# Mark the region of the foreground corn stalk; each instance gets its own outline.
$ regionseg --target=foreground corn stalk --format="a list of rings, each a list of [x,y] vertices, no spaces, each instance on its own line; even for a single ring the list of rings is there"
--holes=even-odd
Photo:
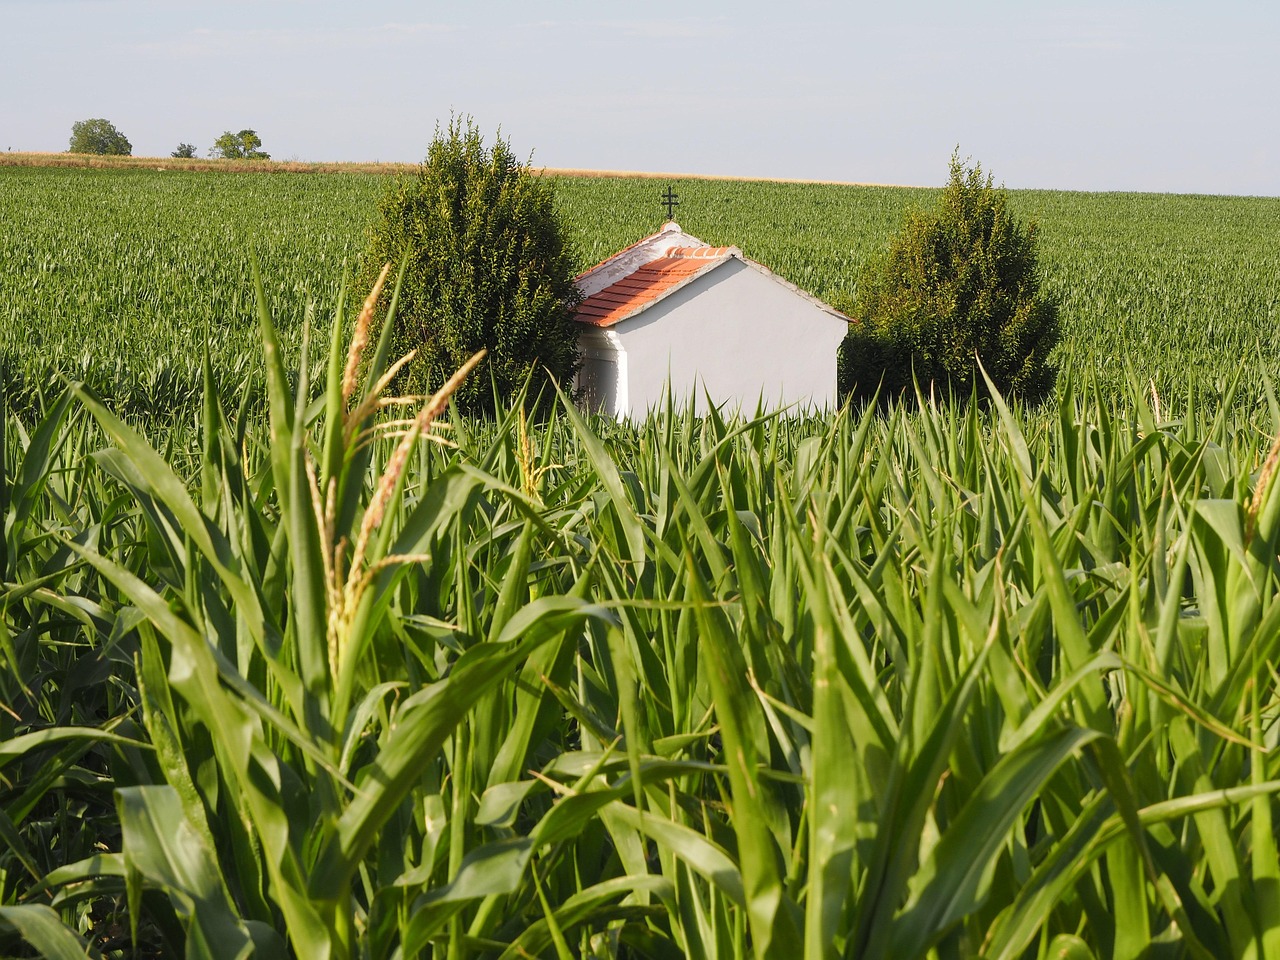
[[[272,319],[258,285],[270,404],[269,474],[255,481],[246,475],[212,384],[207,383],[201,504],[145,441],[86,392],[79,396],[117,447],[108,467],[142,502],[174,567],[166,585],[158,585],[89,548],[73,546],[82,559],[117,586],[143,617],[137,666],[142,713],[162,782],[116,790],[124,851],[62,871],[62,882],[109,874],[126,877],[131,906],[145,886],[166,892],[184,929],[188,956],[283,955],[349,957],[366,953],[384,932],[370,926],[396,919],[421,883],[396,885],[415,872],[431,873],[430,849],[441,830],[420,782],[475,704],[540,645],[600,613],[573,597],[549,597],[513,609],[507,628],[411,685],[403,669],[378,660],[372,645],[389,639],[388,611],[400,583],[410,571],[431,567],[433,550],[449,541],[475,503],[483,477],[453,469],[412,491],[416,502],[408,507],[406,465],[445,411],[449,395],[482,358],[480,353],[407,419],[388,421],[378,414],[412,400],[383,395],[404,360],[388,368],[385,353],[395,300],[373,359],[364,356],[378,288],[367,299],[344,360],[342,312],[335,321],[326,394],[312,403],[305,334],[296,395],[289,395]],[[367,873],[378,845],[400,836],[389,876]],[[446,898],[433,912],[440,925],[455,911]],[[363,365],[365,388],[355,386]]]

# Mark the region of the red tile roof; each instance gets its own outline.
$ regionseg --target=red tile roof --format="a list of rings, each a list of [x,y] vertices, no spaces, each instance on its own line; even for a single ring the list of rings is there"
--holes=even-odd
[[[702,272],[738,253],[735,247],[677,247],[660,257],[641,266],[632,273],[585,299],[577,309],[576,320],[600,327],[611,326],[643,309]]]

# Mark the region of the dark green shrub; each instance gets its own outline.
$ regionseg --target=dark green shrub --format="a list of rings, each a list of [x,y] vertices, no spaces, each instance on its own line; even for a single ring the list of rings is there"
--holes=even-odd
[[[572,318],[580,296],[574,284],[575,266],[566,234],[555,211],[553,183],[516,158],[508,142],[500,138],[489,148],[472,122],[453,119],[446,130],[438,131],[416,176],[393,183],[381,200],[356,290],[369,288],[382,263],[409,261],[398,305],[397,353],[419,350],[408,374],[409,388],[420,393],[436,387],[481,347],[490,351],[477,376],[469,379],[454,397],[465,412],[490,410],[494,396],[508,397],[530,380],[530,396],[537,396],[550,377],[567,387],[578,363],[576,324]]]
[[[1035,401],[1052,391],[1057,374],[1048,359],[1059,337],[1056,299],[1042,292],[1037,264],[1037,225],[1024,226],[1008,211],[1006,191],[993,188],[991,179],[977,164],[968,170],[954,154],[950,164],[950,181],[934,214],[911,213],[885,255],[868,263],[861,275],[852,314],[855,321],[840,349],[838,377],[842,394],[858,400],[869,399],[883,382],[882,398],[912,392],[912,375],[923,387],[966,394],[975,386],[985,393],[974,357],[978,357],[1000,393]]]

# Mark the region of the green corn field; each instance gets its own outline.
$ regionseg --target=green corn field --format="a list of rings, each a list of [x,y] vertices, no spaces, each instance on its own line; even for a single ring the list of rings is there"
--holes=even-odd
[[[457,418],[443,390],[409,414],[383,415],[387,344],[340,285],[377,183],[373,178],[1,171],[6,205],[0,507],[0,954],[19,957],[640,958],[1266,958],[1280,955],[1276,664],[1280,658],[1280,408],[1272,384],[1276,276],[1264,238],[1276,200],[1017,194],[1022,214],[1039,216],[1066,326],[1057,399],[1037,409],[928,397],[881,412],[689,411],[676,397],[641,424],[586,418],[563,396],[546,420],[526,422],[518,396],[495,422]],[[857,268],[922,192],[703,182],[684,185],[682,225],[711,242],[732,242],[837,305]],[[640,205],[652,182],[566,181],[560,195],[588,263],[653,228]],[[231,202],[262,213],[239,227],[225,217]]]
[[[326,311],[338,295],[344,260],[354,266],[385,178],[369,174],[207,174],[145,169],[79,169],[0,166],[0,380],[12,408],[27,414],[58,373],[89,383],[129,421],[195,423],[201,390],[200,357],[210,343],[214,375],[230,396],[252,372],[262,382],[248,261],[256,254],[277,310],[283,348],[293,357],[308,302]],[[1126,391],[1132,380],[1179,394],[1188,379],[1209,396],[1221,397],[1243,368],[1247,403],[1261,404],[1260,375],[1280,375],[1280,250],[1274,242],[1280,199],[1027,191],[1012,191],[1012,209],[1021,217],[1039,221],[1045,286],[1062,299],[1063,339],[1057,358],[1064,369],[1096,378],[1111,393]],[[932,207],[936,192],[919,189],[690,180],[678,183],[681,226],[712,244],[732,244],[836,308],[849,308],[861,264],[885,246],[909,209]],[[584,269],[659,228],[664,214],[658,202],[662,180],[564,177],[556,193]]]

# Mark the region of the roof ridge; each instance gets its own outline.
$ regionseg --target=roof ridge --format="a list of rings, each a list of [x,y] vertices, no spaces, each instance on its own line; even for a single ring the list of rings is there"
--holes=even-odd
[[[592,273],[602,266],[643,245],[660,237],[662,233],[657,233],[644,237],[630,244],[618,251],[606,257],[590,267],[580,272],[575,279],[581,279]]]
[[[636,241],[579,273],[575,279],[579,284],[597,276],[607,276],[617,270],[620,265],[638,261],[640,263],[663,258],[670,247],[684,244],[692,247],[705,244],[702,240],[685,232],[673,221],[669,221],[658,231]]]
[[[741,250],[735,246],[717,246],[706,245],[698,247],[674,247],[667,251],[666,257],[670,258],[693,259],[719,259],[731,256],[743,257]]]

